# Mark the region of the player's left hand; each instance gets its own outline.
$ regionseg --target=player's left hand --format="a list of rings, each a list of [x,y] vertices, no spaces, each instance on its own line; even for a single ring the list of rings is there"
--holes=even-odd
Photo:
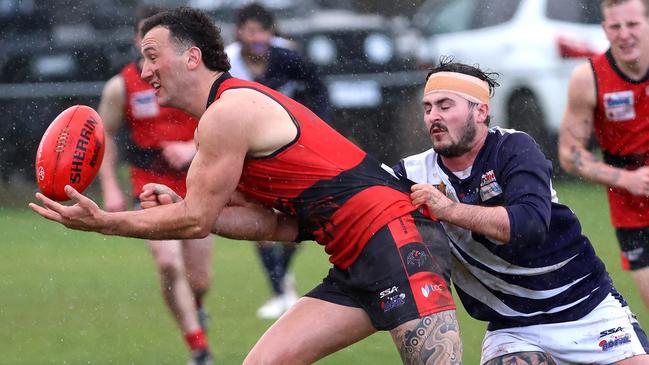
[[[178,170],[185,169],[191,162],[196,152],[195,142],[191,141],[167,141],[161,143],[162,151],[162,155],[169,165]]]
[[[71,186],[65,185],[65,191],[68,196],[75,204],[70,206],[63,205],[51,199],[40,193],[36,193],[36,197],[44,206],[33,203],[29,203],[29,207],[35,212],[45,218],[59,223],[69,228],[84,231],[95,231],[100,232],[101,228],[102,217],[105,212],[99,208],[95,202],[80,193]]]
[[[441,192],[433,185],[429,184],[416,184],[411,187],[411,199],[413,204],[417,206],[423,205],[427,207],[432,215],[442,220],[449,208],[454,205],[454,202]]]

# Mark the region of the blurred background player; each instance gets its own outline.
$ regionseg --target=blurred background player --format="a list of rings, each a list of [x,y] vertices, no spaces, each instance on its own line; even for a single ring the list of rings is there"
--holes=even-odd
[[[608,197],[612,221],[621,250],[624,269],[630,270],[646,308],[649,308],[649,0],[603,0],[600,7],[603,14],[603,29],[610,43],[610,50],[575,68],[569,84],[568,102],[560,132],[559,151],[561,166],[568,172],[608,187]],[[598,160],[588,149],[593,131],[603,154],[603,161]]]
[[[317,74],[315,66],[295,50],[299,46],[291,41],[277,36],[274,15],[259,3],[252,3],[238,10],[236,22],[236,41],[225,48],[231,63],[231,75],[238,78],[259,82],[301,102],[306,105],[323,120],[330,120],[331,110],[326,87]],[[271,285],[273,296],[257,310],[257,316],[266,319],[276,319],[295,303],[299,296],[295,289],[293,274],[288,272],[288,268],[297,247],[295,243],[286,243],[263,241],[256,245],[262,263]]]
[[[142,60],[138,59],[124,67],[121,72],[107,82],[102,93],[98,111],[105,125],[106,135],[106,153],[100,172],[104,205],[107,211],[119,211],[127,209],[127,200],[117,180],[118,150],[115,136],[125,120],[129,131],[129,144],[126,148],[130,171],[132,197],[136,199],[145,183],[156,182],[174,186],[181,195],[185,194],[185,182],[187,169],[196,151],[193,138],[198,121],[186,113],[176,109],[159,107],[152,87],[140,78]],[[213,235],[203,239],[163,241],[147,241],[159,273],[162,294],[192,353],[189,364],[211,364],[212,360],[205,334],[207,317],[201,302],[211,283],[211,263]],[[135,21],[135,45],[139,50],[141,39],[140,28],[145,19],[164,9],[151,5],[138,8]]]

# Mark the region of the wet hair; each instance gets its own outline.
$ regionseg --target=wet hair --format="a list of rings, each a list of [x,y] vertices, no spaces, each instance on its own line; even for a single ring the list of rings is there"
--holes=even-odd
[[[602,11],[602,13],[605,8],[609,8],[618,5],[625,3],[632,0],[601,0],[600,5]],[[649,17],[649,0],[641,0],[645,8],[645,16]]]
[[[159,13],[147,19],[142,28],[142,34],[145,34],[155,27],[160,26],[166,28],[170,31],[170,39],[180,48],[186,48],[194,46],[201,50],[203,62],[207,68],[213,71],[219,71],[224,72],[230,70],[230,64],[227,55],[224,50],[223,41],[219,29],[208,15],[200,10],[187,7],[180,7]]]
[[[440,72],[453,72],[460,73],[475,77],[486,82],[488,85],[490,97],[494,95],[496,87],[500,86],[496,80],[500,75],[496,72],[487,72],[483,71],[477,66],[473,66],[466,64],[455,62],[453,56],[442,56],[437,66],[430,69],[426,77],[426,81],[434,74]],[[485,123],[488,127],[491,121],[491,117],[487,116]],[[478,105],[476,103],[469,101],[469,107],[472,108]]]
[[[166,9],[160,6],[150,4],[139,6],[135,13],[134,24],[134,33],[138,33],[140,31],[139,26],[142,21],[157,14],[166,10]],[[144,34],[139,34],[142,35]]]
[[[236,24],[238,28],[242,27],[246,22],[251,21],[256,21],[260,23],[265,30],[269,30],[273,31],[275,26],[275,22],[273,14],[260,4],[256,3],[252,3],[248,5],[243,7],[238,11],[237,16]]]

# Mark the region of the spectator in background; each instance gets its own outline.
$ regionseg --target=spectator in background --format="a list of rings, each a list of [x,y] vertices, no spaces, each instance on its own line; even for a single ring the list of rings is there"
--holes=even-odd
[[[316,71],[316,67],[296,50],[300,46],[292,41],[278,36],[273,14],[262,6],[256,3],[252,3],[240,9],[237,15],[236,24],[236,37],[237,41],[227,46],[225,50],[231,62],[232,67],[231,74],[235,77],[258,82],[293,98],[297,98],[323,120],[327,120],[331,117],[332,111],[328,95],[328,90]]]
[[[130,173],[132,198],[135,202],[145,183],[156,182],[172,186],[183,196],[186,190],[185,183],[188,167],[196,151],[193,138],[198,121],[186,113],[177,109],[160,107],[157,102],[154,90],[149,84],[140,78],[142,58],[124,66],[121,72],[110,79],[105,85],[98,109],[106,130],[106,153],[99,173],[105,209],[109,211],[119,211],[127,209],[127,200],[119,185],[117,174],[118,149],[114,138],[125,120],[129,131],[130,144],[127,148],[127,159],[130,165]],[[203,239],[171,240],[148,240],[147,243],[154,257],[160,278],[160,286],[164,300],[192,352],[191,364],[211,364],[211,356],[206,338],[206,313],[201,301],[209,288],[211,280],[211,262],[213,239],[211,235]],[[155,6],[143,6],[137,10],[135,25],[135,46],[139,49],[141,40],[140,29],[145,19],[163,10]]]
[[[489,98],[497,84],[491,75],[471,66],[445,60],[428,74],[423,99],[425,125],[429,131],[433,148],[423,153],[405,158],[394,169],[396,173],[419,183],[412,187],[413,204],[424,206],[441,221],[448,236],[453,256],[452,281],[465,308],[473,318],[488,322],[487,332],[483,341],[481,365],[511,364],[547,365],[554,364],[648,364],[649,341],[625,301],[614,287],[604,265],[597,256],[588,238],[583,235],[578,218],[567,206],[560,204],[551,184],[552,166],[533,139],[527,134],[509,129],[489,128]]]
[[[621,252],[623,268],[631,272],[645,306],[649,310],[649,0],[602,0],[601,5],[604,31],[610,43],[610,49],[605,53],[595,57],[575,69],[569,83],[568,102],[560,132],[559,152],[561,166],[568,172],[608,187],[608,196],[612,223],[615,229]],[[588,149],[593,131],[603,153],[603,162],[596,158]]]
[[[274,15],[260,4],[252,3],[239,10],[236,22],[236,41],[225,48],[231,64],[230,74],[235,77],[247,80],[253,80],[279,91],[288,96],[294,98],[307,106],[323,120],[328,120],[331,113],[326,87],[317,75],[315,66],[295,50],[297,45],[291,41],[277,36]],[[257,310],[257,316],[266,319],[276,319],[295,303],[298,297],[294,284],[293,274],[288,272],[288,268],[297,247],[295,243],[287,243],[262,241],[257,243],[257,249],[262,263],[271,285],[273,296]]]

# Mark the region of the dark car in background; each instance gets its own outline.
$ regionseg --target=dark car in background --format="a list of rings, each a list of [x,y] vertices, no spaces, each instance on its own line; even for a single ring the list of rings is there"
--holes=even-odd
[[[137,51],[133,46],[133,15],[139,2],[122,0],[102,1],[69,1],[64,8],[57,1],[7,1],[0,9],[0,49],[0,107],[4,112],[0,121],[0,176],[5,180],[15,176],[32,179],[35,152],[42,133],[59,112],[74,104],[84,104],[96,107],[105,81],[118,72],[123,65],[137,57]],[[328,123],[387,164],[397,161],[400,156],[412,150],[413,144],[402,138],[403,124],[414,121],[407,112],[418,106],[418,85],[423,82],[423,72],[416,71],[414,58],[404,53],[392,20],[376,14],[361,14],[348,1],[312,0],[300,1],[266,0],[261,2],[276,14],[280,32],[299,43],[303,52],[316,64],[327,86],[334,109],[334,117]],[[236,12],[247,0],[208,1],[204,0],[167,0],[154,3],[170,6],[186,5],[201,8],[210,14],[221,29],[226,44],[234,40],[234,25]]]
[[[439,55],[451,55],[458,61],[478,65],[484,70],[499,72],[499,85],[491,102],[490,111],[496,124],[525,131],[534,137],[557,167],[557,136],[566,105],[568,80],[574,68],[588,57],[607,50],[608,42],[601,27],[600,0],[426,0],[414,17],[413,25],[421,31],[423,38],[420,57],[425,58],[425,62],[434,62]]]
[[[418,85],[423,83],[424,73],[416,70],[415,60],[399,52],[396,33],[392,31],[389,18],[374,14],[361,14],[347,10],[335,9],[315,13],[307,17],[289,20],[280,24],[282,33],[302,45],[304,54],[317,66],[320,74],[328,88],[330,100],[334,109],[333,119],[329,121],[334,128],[357,143],[368,152],[388,164],[394,163],[405,153],[408,141],[403,141],[404,119],[412,108],[418,105]]]
[[[97,105],[104,82],[135,56],[130,20],[134,9],[132,2],[69,1],[65,6],[53,1],[5,1],[0,9],[0,69],[0,108],[3,112],[0,118],[0,177],[6,181],[12,177],[32,178],[36,148],[44,131],[51,121],[64,109],[75,104]]]
[[[257,0],[276,16],[278,34],[296,42],[300,51],[316,65],[320,75],[327,87],[334,112],[332,119],[327,122],[371,154],[388,164],[394,163],[406,153],[417,151],[409,140],[413,106],[418,109],[419,101],[418,86],[424,83],[425,72],[418,71],[414,48],[402,39],[407,26],[395,19],[373,13],[363,13],[364,7],[360,2],[340,0],[307,0],[299,1],[277,0]],[[214,17],[216,23],[221,29],[226,42],[234,40],[235,27],[233,23],[238,9],[251,1],[246,0],[212,1],[204,0],[189,0],[188,5],[202,8]]]

